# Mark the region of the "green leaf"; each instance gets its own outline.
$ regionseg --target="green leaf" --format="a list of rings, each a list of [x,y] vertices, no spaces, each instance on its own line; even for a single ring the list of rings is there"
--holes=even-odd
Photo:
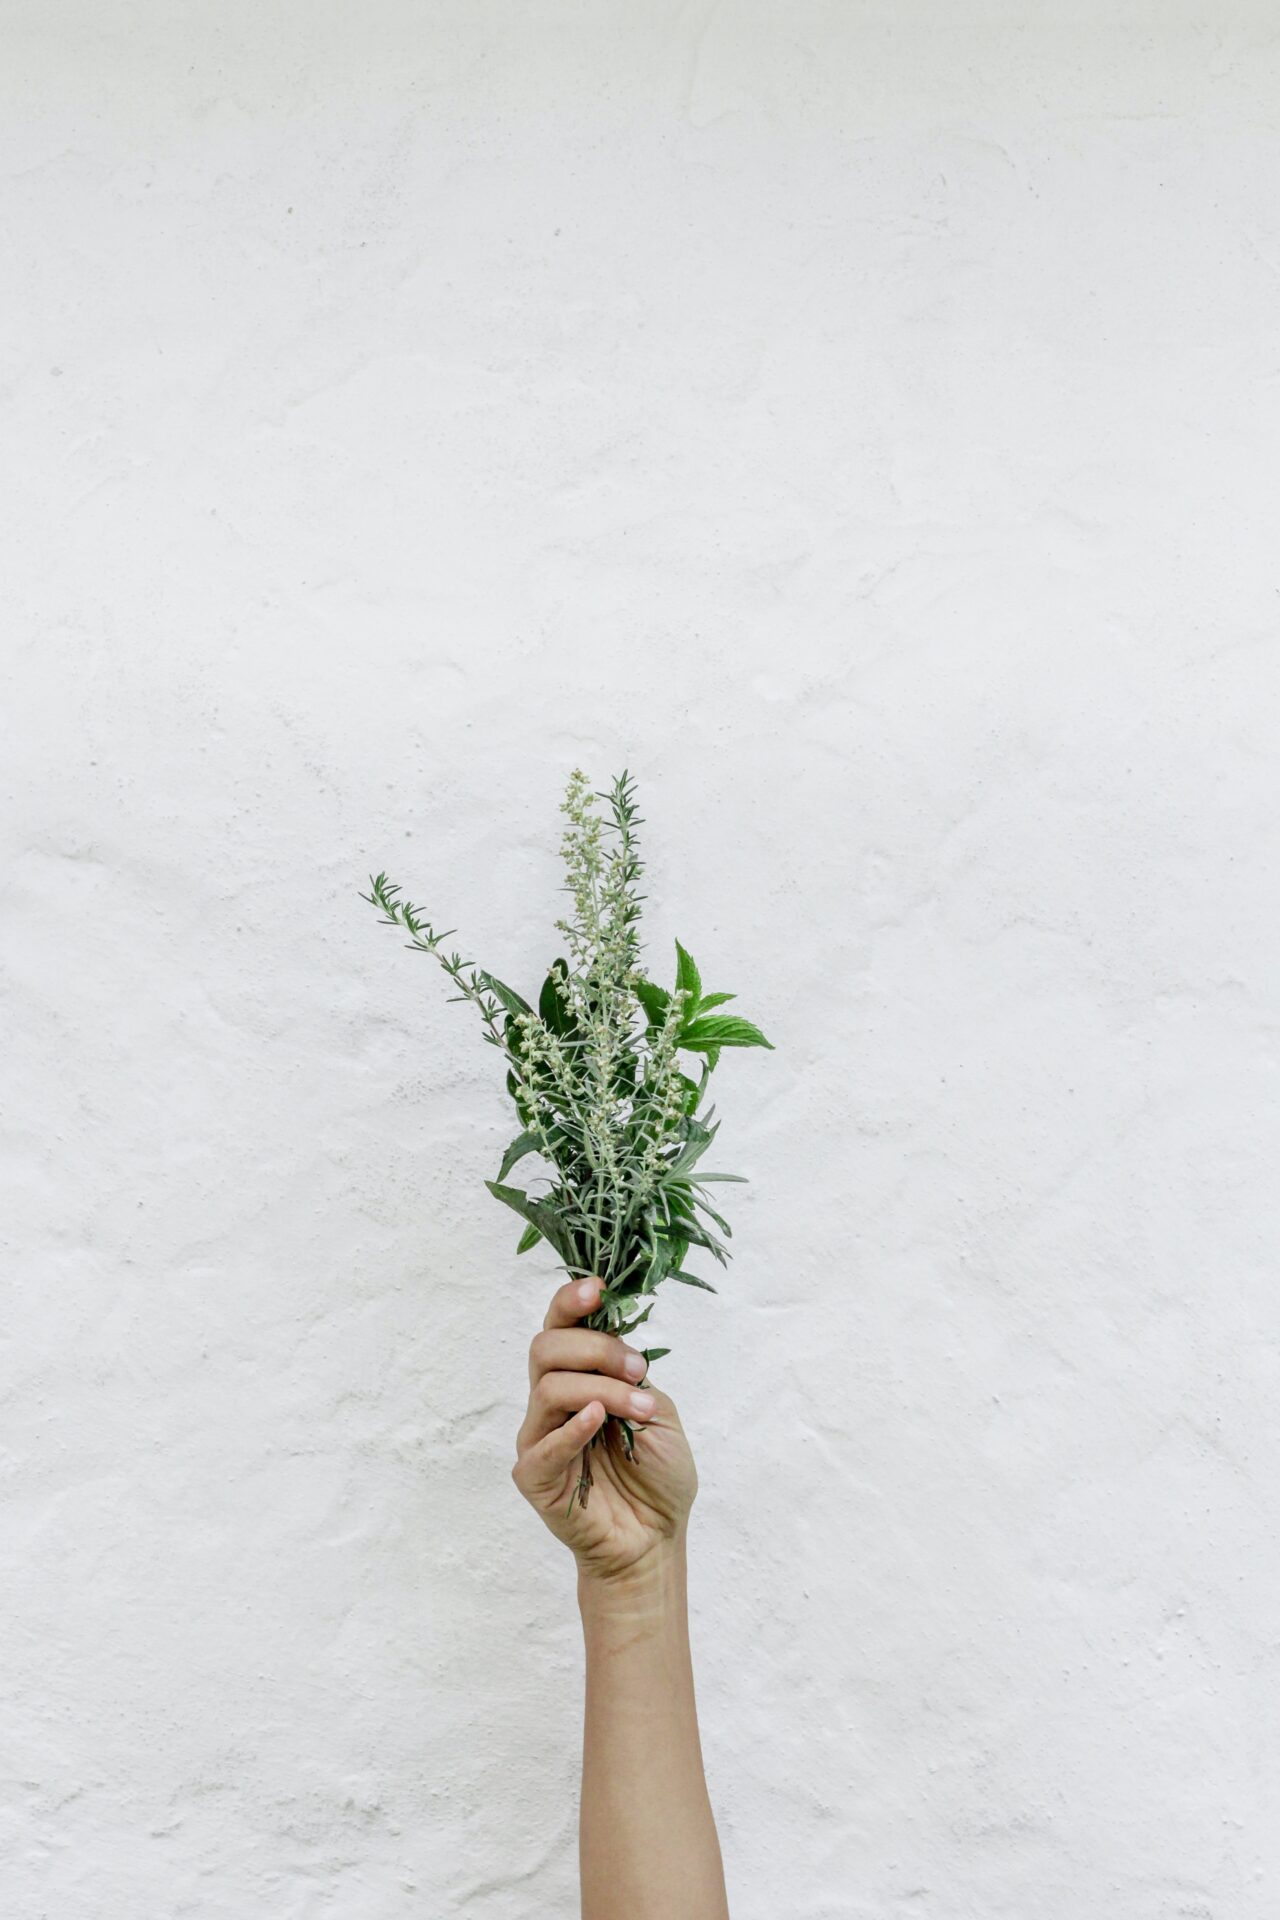
[[[680,1231],[690,1243],[701,1247],[710,1252],[720,1265],[726,1265],[728,1257],[726,1251],[711,1232],[693,1218],[681,1218]]]
[[[642,1312],[629,1321],[619,1324],[616,1330],[617,1335],[624,1336],[628,1334],[647,1319],[652,1311],[655,1303],[652,1299]]]
[[[671,1273],[670,1278],[683,1283],[716,1293],[719,1290],[706,1280],[682,1270],[676,1270]]]
[[[686,1138],[675,1158],[666,1164],[665,1175],[683,1175],[690,1171],[712,1141],[719,1125],[708,1127],[691,1118],[686,1120]]]
[[[683,1109],[686,1115],[692,1116],[696,1111],[705,1086],[705,1073],[701,1085],[682,1073],[676,1075],[683,1090]]]
[[[704,997],[700,1000],[697,1010],[699,1014],[704,1013],[711,1008],[725,1003],[737,997],[734,993],[716,993]]]
[[[524,1095],[514,1073],[509,1069],[506,1078],[507,1090],[515,1105],[518,1116],[522,1122],[527,1122],[533,1118],[530,1104]]]
[[[538,1228],[532,1225],[527,1225],[521,1236],[516,1249],[517,1255],[521,1255],[529,1250],[541,1240],[543,1236]]]
[[[707,1216],[712,1219],[728,1239],[732,1237],[732,1231],[728,1224],[718,1212],[704,1199],[700,1197],[695,1202]]]
[[[637,979],[634,985],[636,994],[644,1010],[650,1026],[662,1026],[671,995],[666,990],[646,980]]]
[[[548,1029],[560,1037],[573,1030],[575,1024],[570,1010],[567,987],[568,975],[567,963],[561,958],[554,961],[541,990],[539,1001],[539,1015]]]
[[[483,986],[488,988],[511,1014],[532,1012],[531,1006],[522,997],[494,976],[482,970],[477,969],[476,977]]]
[[[685,990],[689,997],[686,1003],[686,1012],[691,1012],[698,1007],[701,991],[701,979],[699,971],[691,956],[678,940],[675,942],[677,958],[676,988]]]
[[[708,1015],[697,1019],[683,1030],[679,1037],[679,1046],[696,1051],[709,1051],[713,1048],[761,1046],[772,1049],[772,1045],[757,1026],[739,1016],[723,1015]]]
[[[575,1255],[570,1229],[557,1212],[549,1204],[535,1200],[522,1190],[512,1188],[495,1181],[486,1181],[485,1185],[496,1198],[516,1212],[539,1231],[566,1264],[572,1264]]]
[[[537,1149],[539,1143],[533,1133],[524,1131],[506,1148],[497,1176],[499,1182],[505,1181],[506,1177],[519,1160],[529,1153]]]
[[[672,1350],[665,1347],[658,1347],[641,1350],[647,1362],[651,1363],[656,1360],[669,1354]]]
[[[709,1182],[718,1182],[749,1183],[747,1177],[715,1172],[704,1172],[692,1184],[697,1187]]]
[[[645,1272],[641,1288],[642,1293],[651,1293],[665,1276],[670,1267],[679,1263],[682,1253],[677,1253],[669,1240],[659,1236],[655,1241],[649,1265]]]

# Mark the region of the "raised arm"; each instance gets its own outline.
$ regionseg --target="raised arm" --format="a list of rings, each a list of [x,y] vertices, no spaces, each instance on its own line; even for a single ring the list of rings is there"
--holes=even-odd
[[[729,1920],[721,1856],[703,1771],[688,1630],[686,1583],[687,1520],[698,1487],[695,1465],[672,1399],[654,1388],[635,1399],[646,1362],[621,1339],[577,1324],[598,1303],[599,1282],[568,1283],[557,1291],[529,1355],[530,1396],[511,1477],[545,1522],[575,1553],[586,1662],[586,1700],[580,1822],[582,1920]],[[612,1437],[591,1449],[592,1482],[585,1506],[575,1495],[583,1449],[611,1412],[636,1424],[634,1461]]]

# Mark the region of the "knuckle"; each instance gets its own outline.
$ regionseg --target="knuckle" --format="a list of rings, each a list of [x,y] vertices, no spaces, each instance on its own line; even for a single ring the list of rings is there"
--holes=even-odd
[[[530,1356],[534,1363],[546,1366],[548,1355],[548,1349],[551,1343],[551,1336],[549,1330],[545,1329],[534,1334],[530,1346]]]
[[[544,1372],[534,1384],[531,1393],[531,1401],[539,1412],[545,1412],[551,1409],[554,1399],[553,1375]]]
[[[624,1344],[619,1336],[601,1332],[597,1337],[598,1342],[597,1349],[601,1365],[607,1368],[612,1374],[622,1375],[624,1370],[625,1353]]]

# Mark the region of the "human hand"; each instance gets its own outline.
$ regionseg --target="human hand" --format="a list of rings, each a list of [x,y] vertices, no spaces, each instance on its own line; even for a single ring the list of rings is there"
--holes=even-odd
[[[579,1326],[578,1322],[598,1304],[602,1285],[595,1279],[562,1285],[553,1296],[541,1331],[532,1338],[529,1357],[530,1397],[518,1436],[513,1481],[555,1535],[573,1550],[582,1578],[622,1584],[650,1567],[667,1548],[681,1544],[698,1483],[692,1455],[672,1399],[651,1386],[644,1390],[652,1404],[642,1407],[632,1399],[647,1369],[643,1356],[617,1336]],[[591,1451],[592,1485],[586,1505],[573,1497],[581,1468],[581,1453],[611,1414],[627,1419],[634,1429],[634,1459],[628,1459],[616,1424]]]

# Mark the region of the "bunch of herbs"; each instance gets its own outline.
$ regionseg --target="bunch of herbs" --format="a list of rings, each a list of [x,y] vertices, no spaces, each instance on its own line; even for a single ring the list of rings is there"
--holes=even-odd
[[[735,995],[703,990],[699,968],[678,941],[674,984],[668,989],[648,979],[641,965],[638,827],[634,782],[625,770],[598,794],[575,769],[560,808],[566,819],[561,845],[570,907],[555,924],[566,949],[547,972],[535,1006],[491,973],[444,946],[454,930],[438,931],[383,873],[373,876],[367,900],[410,937],[408,946],[435,956],[461,999],[476,1007],[486,1042],[500,1051],[520,1127],[487,1187],[524,1222],[517,1253],[546,1242],[570,1276],[600,1278],[604,1291],[585,1325],[626,1337],[649,1318],[659,1285],[668,1280],[713,1291],[717,1289],[687,1264],[701,1252],[723,1267],[732,1230],[709,1196],[711,1188],[742,1176],[702,1170],[701,1163],[721,1124],[704,1101],[723,1049],[771,1046],[756,1024],[721,1010]],[[552,1171],[521,1187],[510,1182],[515,1167],[535,1155]],[[628,1458],[634,1455],[634,1423],[613,1415],[589,1442],[593,1447],[615,1422]],[[588,1448],[576,1492],[585,1503],[592,1482]],[[669,1347],[644,1348],[649,1364],[671,1351]]]

